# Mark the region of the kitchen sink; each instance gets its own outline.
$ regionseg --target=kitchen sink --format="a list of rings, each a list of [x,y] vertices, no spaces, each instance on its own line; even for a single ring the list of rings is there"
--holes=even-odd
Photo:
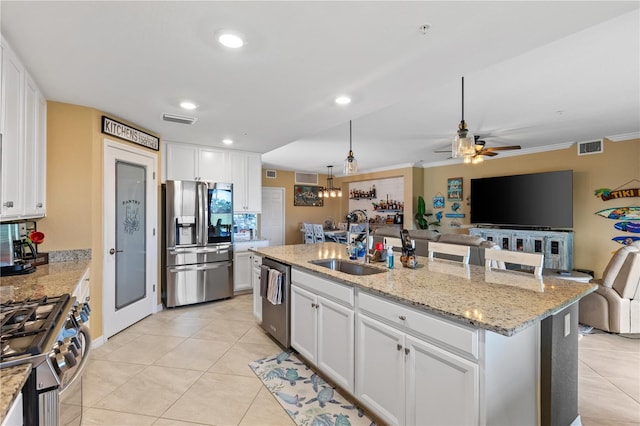
[[[365,275],[369,275],[386,272],[386,270],[365,264],[348,262],[340,259],[319,259],[310,261],[310,263],[333,270],[352,275],[356,275],[360,276]]]

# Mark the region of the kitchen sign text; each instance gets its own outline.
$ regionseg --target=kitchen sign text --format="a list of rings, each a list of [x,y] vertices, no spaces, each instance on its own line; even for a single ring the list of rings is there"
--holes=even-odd
[[[133,143],[159,151],[159,138],[111,119],[105,116],[102,116],[102,132]]]

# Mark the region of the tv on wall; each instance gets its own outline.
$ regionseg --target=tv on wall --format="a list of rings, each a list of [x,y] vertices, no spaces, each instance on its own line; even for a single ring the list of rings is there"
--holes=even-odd
[[[503,226],[534,228],[573,228],[573,174],[572,170],[559,171],[529,174],[471,179],[470,194],[470,220],[472,224],[485,224]]]

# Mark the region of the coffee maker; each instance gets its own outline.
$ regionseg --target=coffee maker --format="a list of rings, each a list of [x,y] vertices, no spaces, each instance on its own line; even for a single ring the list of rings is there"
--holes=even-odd
[[[5,276],[24,274],[35,272],[36,268],[32,265],[31,261],[35,259],[37,253],[33,245],[27,239],[26,228],[26,224],[22,223],[16,224],[0,224],[0,275]]]

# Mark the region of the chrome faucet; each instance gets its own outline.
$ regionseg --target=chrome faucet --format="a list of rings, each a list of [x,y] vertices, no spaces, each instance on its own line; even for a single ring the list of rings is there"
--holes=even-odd
[[[351,222],[355,223],[358,222],[358,213],[360,213],[364,216],[365,224],[365,229],[366,235],[364,244],[365,246],[365,251],[364,262],[369,264],[372,257],[369,251],[369,221],[367,215],[365,211],[360,209],[355,209],[350,212],[346,217],[347,223],[348,235],[347,233],[348,244],[351,244],[351,239],[350,224]]]

